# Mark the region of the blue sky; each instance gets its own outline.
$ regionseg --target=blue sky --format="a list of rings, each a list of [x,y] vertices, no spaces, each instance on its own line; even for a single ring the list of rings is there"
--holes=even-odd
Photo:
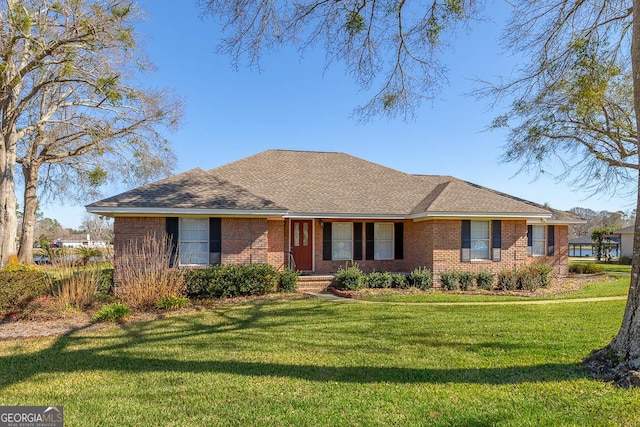
[[[140,4],[150,15],[139,29],[145,36],[144,49],[157,69],[149,78],[149,84],[169,87],[185,100],[185,117],[180,130],[167,135],[178,156],[177,173],[197,167],[209,169],[270,148],[344,152],[409,173],[450,175],[523,198],[562,209],[578,206],[611,211],[632,209],[636,203],[633,197],[616,197],[608,194],[588,198],[589,193],[570,188],[566,182],[557,183],[551,176],[533,181],[534,176],[516,175],[519,165],[498,163],[506,137],[503,132],[483,131],[497,113],[487,110],[487,102],[466,95],[475,87],[474,77],[489,79],[510,74],[515,58],[501,55],[498,40],[508,8],[505,2],[489,2],[486,14],[494,19],[474,24],[469,34],[460,33],[442,57],[449,69],[449,81],[437,98],[423,104],[412,121],[377,119],[369,123],[360,123],[351,117],[352,110],[368,99],[369,94],[360,89],[339,63],[325,70],[324,53],[321,49],[307,51],[303,58],[294,48],[282,48],[263,57],[261,72],[241,66],[237,71],[232,68],[230,58],[216,53],[219,29],[212,19],[202,19],[194,0],[170,1],[144,0]],[[83,206],[42,206],[45,216],[58,219],[64,226],[77,227],[84,212]]]

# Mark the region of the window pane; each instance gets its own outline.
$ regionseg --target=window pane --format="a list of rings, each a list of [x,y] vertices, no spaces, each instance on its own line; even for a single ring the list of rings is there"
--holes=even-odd
[[[393,259],[393,243],[394,223],[374,223],[374,259],[379,260],[386,260]]]
[[[309,224],[305,222],[304,224],[303,222],[303,246],[307,247],[309,243]]]
[[[334,222],[336,223],[332,223],[332,260],[348,260],[352,259],[352,223]]]
[[[471,259],[489,259],[490,255],[490,242],[489,238],[490,232],[490,225],[489,221],[470,221],[471,243]]]
[[[200,219],[196,218],[180,218],[179,227],[180,225],[179,236],[179,255],[181,264],[202,265],[208,265],[210,256],[209,253],[209,245],[208,234],[209,218]]]
[[[532,255],[538,255],[542,256],[546,254],[546,226],[532,226]]]
[[[300,225],[297,221],[294,225],[294,246],[296,247],[300,246],[300,229],[299,225]]]

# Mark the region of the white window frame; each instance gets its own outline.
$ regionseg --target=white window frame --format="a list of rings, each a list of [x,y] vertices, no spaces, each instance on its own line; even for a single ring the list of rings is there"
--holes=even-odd
[[[394,260],[394,241],[395,236],[394,223],[386,222],[381,223],[374,223],[374,260]],[[379,236],[383,233],[380,233],[380,227],[389,227],[391,230],[391,235],[390,239],[383,239]],[[390,245],[390,253],[389,257],[384,257],[380,255],[381,245],[385,243]]]
[[[546,225],[531,225],[532,229],[531,244],[532,242],[531,251],[531,256],[547,256],[547,229]],[[536,237],[535,229],[542,230],[542,239]],[[536,252],[536,243],[541,244],[540,251]]]
[[[332,249],[331,260],[353,260],[353,222],[332,222]],[[348,227],[350,235],[348,239],[340,239],[336,237],[339,233],[337,233],[337,228],[341,228],[343,227]],[[342,256],[338,256],[340,249],[346,250],[348,248],[349,253],[348,257]]]
[[[491,260],[491,221],[475,221],[471,220],[470,223],[470,260]],[[487,233],[486,238],[485,236],[479,237],[478,236],[474,237],[474,224],[478,225],[481,223],[486,225]],[[483,248],[475,247],[478,246],[483,245],[483,243],[486,248],[486,256],[482,257],[474,257],[474,247],[476,252]]]
[[[178,244],[179,266],[206,266],[210,265],[209,242],[209,218],[190,218],[188,217],[184,218],[180,217],[179,220]],[[207,261],[202,263],[190,262],[184,262],[186,254],[183,250],[183,244],[204,244],[206,245],[206,257],[202,257]],[[206,225],[205,230],[206,235],[196,239],[186,239],[185,236],[187,231],[186,226],[188,221],[195,221],[202,222]]]

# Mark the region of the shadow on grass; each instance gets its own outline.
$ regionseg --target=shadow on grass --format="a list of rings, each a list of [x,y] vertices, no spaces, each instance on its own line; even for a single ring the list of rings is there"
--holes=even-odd
[[[299,309],[270,309],[268,314],[263,312],[262,303],[245,310],[219,312],[214,323],[201,314],[172,318],[169,326],[164,322],[149,322],[121,326],[122,332],[113,336],[100,333],[79,333],[75,331],[56,339],[50,347],[36,352],[0,357],[0,389],[25,381],[38,374],[49,374],[100,371],[131,373],[214,373],[256,377],[290,378],[319,382],[368,383],[388,383],[411,384],[417,383],[516,384],[530,382],[554,382],[588,377],[588,372],[576,364],[550,363],[528,366],[467,369],[461,368],[439,369],[384,366],[329,366],[305,364],[283,364],[267,362],[216,360],[179,360],[175,358],[162,358],[162,350],[156,346],[174,341],[174,345],[186,348],[191,346],[202,347],[204,342],[212,346],[233,344],[234,340],[241,341],[240,346],[251,344],[252,337],[232,336],[216,342],[216,336],[231,331],[247,333],[253,329],[262,331],[272,326],[281,327],[287,324],[287,318],[309,314],[309,308]],[[437,343],[443,346],[447,343]]]

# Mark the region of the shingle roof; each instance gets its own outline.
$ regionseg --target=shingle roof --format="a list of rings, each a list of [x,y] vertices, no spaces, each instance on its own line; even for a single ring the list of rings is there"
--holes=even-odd
[[[256,195],[236,184],[231,183],[200,169],[196,168],[189,171],[160,180],[94,203],[87,206],[87,208],[112,208],[116,207],[137,208],[171,208],[194,209],[200,208],[213,209],[253,210],[270,209],[280,210],[284,209],[272,201]]]
[[[580,219],[573,214],[556,210],[448,176],[428,175],[412,175],[343,153],[283,150],[268,150],[207,171],[195,169],[92,204],[88,208],[154,208],[158,207],[261,210],[268,209],[283,209],[294,215],[394,216],[403,217],[431,215],[479,214],[537,216],[549,216],[553,213],[553,219]]]

